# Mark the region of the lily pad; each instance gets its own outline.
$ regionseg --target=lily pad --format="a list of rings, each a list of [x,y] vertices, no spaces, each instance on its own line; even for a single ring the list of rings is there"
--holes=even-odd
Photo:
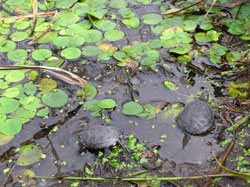
[[[140,20],[136,17],[132,17],[132,18],[122,20],[122,23],[127,26],[130,27],[134,28],[138,28],[140,24]]]
[[[81,52],[80,49],[79,49],[75,47],[70,47],[68,48],[67,48],[61,51],[61,55],[67,59],[75,59],[81,56]]]
[[[101,40],[102,38],[102,33],[100,31],[93,29],[89,29],[91,30],[87,30],[83,31],[81,35],[85,38],[86,42],[97,42]]]
[[[13,41],[18,42],[25,40],[28,36],[29,35],[25,32],[16,32],[11,35],[10,36],[10,37]]]
[[[103,109],[107,109],[114,108],[116,105],[116,101],[112,99],[104,99],[100,101],[99,101],[97,105],[99,105],[97,106]]]
[[[48,116],[49,112],[50,112],[48,108],[42,108],[44,109],[40,109],[36,114],[37,116],[42,117]]]
[[[55,89],[54,91],[46,93],[42,96],[42,99],[43,103],[47,105],[52,108],[59,108],[64,106],[68,101],[68,96],[66,92],[60,89]]]
[[[117,30],[109,30],[111,31],[107,31],[104,35],[105,38],[110,41],[117,41],[121,39],[125,36],[124,32]]]
[[[86,46],[82,48],[82,54],[86,56],[97,56],[100,52],[99,48],[95,46]]]
[[[50,50],[46,49],[36,49],[38,50],[34,50],[32,54],[32,58],[37,61],[40,61],[45,60],[45,59],[50,57],[51,55],[52,57],[52,52]]]
[[[0,47],[0,52],[8,52],[14,50],[16,47],[16,43],[12,41],[8,40],[7,40],[5,44]]]
[[[17,134],[21,131],[22,127],[22,124],[20,120],[16,119],[8,119],[5,121],[0,121],[0,132],[6,135],[13,135]]]
[[[39,150],[38,146],[34,145],[26,145],[21,147],[18,153],[18,158],[16,162],[16,165],[23,166],[31,165],[32,164],[40,160],[42,153],[40,149]]]
[[[26,60],[27,58],[27,54],[28,54],[26,50],[22,49],[18,49],[13,51],[8,52],[8,53],[7,55],[10,60],[18,62],[22,61],[21,62]]]
[[[2,133],[0,133],[0,146],[4,145],[10,142],[14,137],[14,135],[6,135]]]
[[[98,21],[94,21],[94,26],[103,31],[107,31],[115,29],[116,25],[115,23],[109,20],[96,20]]]
[[[11,71],[6,75],[5,80],[11,82],[18,82],[24,79],[25,77],[25,75],[23,71],[21,70],[13,70]]]
[[[80,17],[76,14],[72,13],[74,12],[63,11],[59,13],[59,16],[56,22],[59,22],[59,25],[62,26],[68,26],[79,21]]]
[[[12,88],[9,88],[3,92],[3,96],[10,98],[12,98],[18,96],[20,92],[19,88],[15,87],[10,87]]]
[[[143,110],[143,108],[139,103],[132,101],[128,102],[123,105],[122,113],[126,115],[136,115],[140,114]]]
[[[146,14],[142,16],[143,20],[144,23],[150,25],[155,25],[160,23],[162,19],[162,16],[158,14],[152,13],[148,13],[150,14]]]
[[[128,6],[128,2],[124,0],[111,0],[109,6],[112,8],[118,8],[116,9],[126,8]]]

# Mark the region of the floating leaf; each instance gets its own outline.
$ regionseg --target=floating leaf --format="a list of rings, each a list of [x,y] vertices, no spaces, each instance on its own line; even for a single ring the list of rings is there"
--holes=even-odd
[[[0,52],[8,52],[14,50],[16,47],[16,43],[12,41],[9,40],[8,39],[4,45],[0,47]]]
[[[42,100],[44,104],[45,104],[52,108],[59,108],[64,106],[68,101],[68,96],[66,92],[60,89],[56,89],[52,92],[45,93],[42,97]]]
[[[14,82],[18,82],[24,79],[25,77],[25,75],[23,71],[19,70],[13,70],[11,71],[7,74],[5,78],[7,80],[5,81]]]
[[[162,19],[162,16],[158,14],[152,13],[148,13],[150,14],[146,14],[142,16],[143,20],[144,23],[150,25],[155,25],[160,23]]]
[[[97,42],[101,40],[102,38],[102,33],[100,31],[92,29],[84,31],[83,31],[81,35],[85,38],[86,42]]]
[[[43,78],[37,86],[40,88],[38,89],[46,92],[49,92],[53,90],[57,87],[57,82],[54,80],[46,78]]]
[[[6,135],[13,135],[17,134],[21,131],[22,127],[22,124],[20,120],[14,119],[8,119],[5,121],[0,121],[0,132]]]
[[[97,105],[99,105],[97,106],[103,109],[107,109],[114,108],[116,105],[116,101],[112,99],[104,99],[100,101],[99,101]]]
[[[28,54],[26,50],[22,49],[18,49],[13,51],[8,52],[8,53],[7,55],[10,60],[18,62],[21,61],[21,62],[26,60],[27,58],[27,54]]]
[[[68,48],[67,48],[61,51],[61,55],[67,59],[75,59],[81,56],[81,52],[80,49],[79,49],[75,47],[70,47]]]
[[[58,22],[60,26],[67,26],[72,24],[78,21],[81,18],[78,15],[71,12],[65,11],[61,11],[59,14],[59,16],[56,22]]]
[[[115,23],[109,20],[96,20],[98,21],[94,21],[94,26],[103,31],[109,31],[115,29],[116,25]]]
[[[234,51],[231,52],[226,54],[226,60],[229,62],[236,61],[240,59],[241,57],[241,53]]]
[[[84,87],[83,92],[83,93],[78,94],[78,96],[82,96],[88,100],[92,100],[96,95],[97,94],[97,90],[95,86],[93,84],[89,83],[86,83],[88,84]]]
[[[69,0],[71,1],[65,0],[55,0],[56,2],[56,8],[68,9],[69,8],[78,0]]]
[[[124,32],[117,30],[112,30],[105,32],[104,36],[107,40],[112,41],[117,41],[121,39],[125,36]]]
[[[169,81],[164,81],[164,86],[170,90],[172,90],[172,91],[176,90],[176,88],[175,84]]]
[[[6,44],[6,38],[2,36],[0,36],[0,46],[2,46]]]
[[[16,32],[11,35],[10,36],[10,37],[13,41],[18,42],[22,41],[27,38],[28,34],[25,32]]]
[[[122,20],[122,23],[127,26],[130,27],[134,28],[138,28],[140,24],[140,20],[136,17],[132,17],[132,18]]]
[[[93,100],[85,102],[83,106],[84,106],[84,110],[93,111],[93,112],[96,111],[100,111],[101,110],[98,106],[99,101],[97,100]]]
[[[48,116],[49,112],[49,109],[47,108],[42,108],[44,109],[40,109],[36,114],[37,116],[42,117]]]
[[[49,32],[45,34],[42,38],[37,41],[37,43],[41,44],[42,43],[48,43],[52,41],[53,41],[53,38],[54,40],[57,36],[57,32]]]
[[[95,46],[86,46],[82,48],[82,54],[86,56],[97,56],[100,52],[99,48]]]
[[[128,2],[124,0],[111,0],[109,6],[112,8],[118,8],[116,9],[126,8],[128,6]]]
[[[4,145],[10,142],[14,137],[14,135],[6,135],[2,133],[0,133],[0,146]]]
[[[143,111],[143,107],[138,103],[133,101],[132,101],[125,103],[123,106],[122,113],[126,115],[136,115],[142,112]]]
[[[31,165],[32,164],[40,160],[42,153],[40,149],[39,150],[38,146],[34,145],[27,145],[23,146],[19,149],[18,154],[18,158],[16,162],[16,165],[23,166]]]
[[[15,28],[19,30],[23,30],[29,27],[30,24],[29,21],[20,21],[16,22],[13,26],[13,28]]]
[[[32,58],[35,60],[40,61],[45,60],[45,59],[50,57],[51,55],[52,57],[52,52],[50,50],[46,49],[36,49],[38,50],[34,50],[32,54]]]
[[[12,98],[17,96],[21,93],[20,92],[19,88],[15,87],[10,87],[12,88],[9,88],[3,92],[3,96],[10,98]]]
[[[156,65],[156,59],[152,57],[144,57],[141,61],[140,63],[145,66],[150,67],[148,68],[152,68],[152,66]]]
[[[188,53],[191,49],[191,45],[189,44],[183,44],[182,46],[169,50],[171,52],[179,54],[183,54]]]

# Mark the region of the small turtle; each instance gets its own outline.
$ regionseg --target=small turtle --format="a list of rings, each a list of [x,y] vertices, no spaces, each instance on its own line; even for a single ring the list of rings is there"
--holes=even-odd
[[[88,127],[84,127],[84,129],[78,135],[80,143],[84,146],[91,149],[102,149],[107,148],[113,145],[118,142],[119,144],[120,142],[120,140],[119,139],[121,134],[119,130],[119,129],[116,128],[112,126],[86,126]]]
[[[205,133],[210,130],[211,130],[214,124],[214,114],[212,109],[206,100],[206,96],[204,92],[203,92],[202,96],[194,101],[186,105],[184,110],[180,113],[177,119],[177,126],[182,129],[185,133],[192,135],[200,135]]]

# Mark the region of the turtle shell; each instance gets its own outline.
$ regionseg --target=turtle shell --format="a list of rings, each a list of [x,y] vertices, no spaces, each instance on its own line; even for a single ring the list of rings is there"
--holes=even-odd
[[[204,133],[208,131],[213,127],[214,123],[214,116],[213,111],[209,104],[205,101],[198,99],[186,105],[184,109],[179,115],[177,119],[177,126],[183,130],[185,132],[192,135],[199,135]]]
[[[91,149],[100,149],[109,147],[113,145],[120,140],[119,139],[119,138],[121,134],[119,130],[119,129],[116,128],[112,126],[86,126],[88,127],[84,127],[83,131],[80,133],[78,135],[80,143],[84,146]]]

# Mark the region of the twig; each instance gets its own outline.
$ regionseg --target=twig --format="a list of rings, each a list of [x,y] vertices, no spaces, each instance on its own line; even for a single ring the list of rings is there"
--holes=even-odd
[[[233,149],[235,142],[236,141],[232,140],[226,151],[226,152],[223,156],[220,162],[221,166],[227,158],[232,149]],[[219,164],[218,163],[215,169],[212,174],[216,174],[218,173],[220,168]],[[211,179],[212,178],[208,178],[207,182],[205,183],[204,187],[209,187]]]
[[[167,13],[163,13],[164,16],[169,15],[173,15],[180,12],[190,8],[206,0],[200,0],[184,8],[178,10],[174,12]]]
[[[33,14],[33,27],[30,35],[31,37],[34,33],[35,28],[36,26],[37,20],[38,8],[37,4],[37,0],[33,0],[33,6],[32,4]]]
[[[213,2],[206,14],[205,13],[204,19],[207,19],[207,17],[209,13],[213,7],[214,5],[217,1],[218,0],[213,0]]]
[[[86,86],[87,82],[87,81],[72,73],[60,68],[51,67],[41,66],[0,66],[0,70],[12,70],[29,69],[33,69],[38,70],[36,69],[43,70],[47,71],[55,75],[62,80],[71,84],[73,84],[83,88]],[[64,73],[72,78],[70,79],[68,79],[70,78],[65,76],[60,74],[60,77],[58,73],[57,73],[53,71],[61,72],[59,73]],[[74,81],[75,79],[77,81]],[[73,78],[74,80],[72,80]]]
[[[11,20],[15,19],[28,18],[32,18],[33,16],[33,14],[29,14],[25,15],[15,16],[8,17],[4,17],[0,18],[0,20]],[[37,13],[37,16],[40,17],[45,17],[54,15],[56,11],[50,11],[46,12],[43,12]]]
[[[34,44],[46,34],[50,29],[52,27],[58,16],[58,13],[56,9],[55,14],[53,18],[53,19],[49,25],[46,29],[46,30],[43,31],[40,35],[29,42],[28,41],[28,45],[33,45]]]

